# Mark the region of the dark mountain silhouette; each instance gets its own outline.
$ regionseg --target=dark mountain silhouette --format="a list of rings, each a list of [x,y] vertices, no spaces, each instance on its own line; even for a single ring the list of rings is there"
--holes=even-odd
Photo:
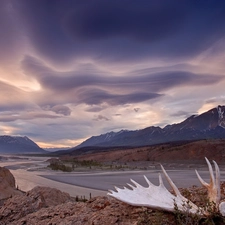
[[[41,148],[34,142],[27,137],[25,135],[24,137],[20,136],[14,136],[2,135],[4,136],[0,136],[0,153],[9,154],[15,154],[33,153],[46,153],[46,151]]]
[[[74,148],[70,149],[70,151],[79,149],[85,147],[97,146],[101,147],[130,146],[141,146],[172,142],[179,141],[188,141],[206,139],[212,139],[225,138],[225,106],[220,106],[219,106],[199,115],[193,115],[188,118],[182,122],[177,124],[168,125],[163,128],[152,126],[144,129],[132,131],[124,130],[117,132],[111,132],[97,136],[93,136]]]

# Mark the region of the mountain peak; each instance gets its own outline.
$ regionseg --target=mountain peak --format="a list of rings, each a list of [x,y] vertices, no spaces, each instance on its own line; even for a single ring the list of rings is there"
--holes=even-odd
[[[218,118],[219,116],[218,121],[218,125],[224,128],[225,128],[225,116],[224,112],[225,110],[225,106],[220,106],[220,104],[217,108],[218,114]]]
[[[1,136],[0,137],[0,153],[9,153],[7,154],[15,153],[19,154],[28,153],[45,153],[47,152],[42,149],[34,142],[26,136],[17,136],[3,135]]]

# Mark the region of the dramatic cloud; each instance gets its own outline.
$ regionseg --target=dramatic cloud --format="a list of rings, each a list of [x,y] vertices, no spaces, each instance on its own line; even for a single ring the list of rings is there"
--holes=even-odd
[[[129,1],[99,0],[92,2],[86,0],[82,1],[61,0],[57,1],[40,0],[31,0],[17,1],[12,1],[11,11],[15,13],[23,25],[25,33],[30,36],[30,42],[37,52],[53,62],[62,63],[71,62],[72,58],[87,57],[94,57],[103,60],[117,59],[127,61],[129,58],[139,60],[148,57],[172,56],[181,57],[191,56],[208,48],[216,41],[224,36],[225,29],[223,23],[225,17],[223,1],[185,1],[173,0],[168,2],[162,1],[145,1],[135,0]]]
[[[3,111],[14,110],[18,109],[22,110],[28,108],[26,107],[32,106],[32,102],[28,94],[27,96],[26,92],[12,85],[0,81],[0,110]]]
[[[167,2],[162,0],[145,1],[141,0],[98,0],[94,1],[82,0],[59,0],[55,1],[43,0],[1,0],[0,5],[0,75],[0,134],[26,135],[36,141],[42,146],[74,146],[90,136],[113,130],[118,131],[122,129],[140,129],[151,125],[160,126],[178,122],[194,113],[200,113],[225,102],[224,88],[225,84],[225,25],[225,2],[212,0],[187,1],[173,0]]]
[[[137,112],[141,109],[139,108],[134,108],[134,111]]]
[[[103,120],[108,121],[110,120],[106,117],[102,115],[98,115],[94,120],[99,121]]]
[[[82,91],[78,93],[78,97],[82,103],[85,103],[89,105],[96,105],[104,103],[108,103],[110,105],[121,105],[129,103],[133,103],[140,102],[155,98],[160,96],[162,95],[151,93],[132,93],[128,95],[111,94],[105,91],[98,89],[89,89],[87,90],[82,90]]]
[[[110,105],[117,105],[141,102],[163,96],[163,94],[158,93],[177,86],[194,86],[192,85],[200,86],[216,84],[225,78],[222,75],[194,73],[186,71],[163,71],[164,67],[160,69],[164,72],[154,72],[147,68],[139,71],[132,71],[121,74],[123,76],[114,76],[113,72],[110,76],[104,76],[104,72],[96,69],[91,72],[83,74],[83,71],[58,72],[45,66],[39,61],[33,57],[27,56],[22,63],[25,74],[33,74],[43,89],[58,93],[59,94],[67,92],[74,95],[66,97],[69,103],[85,103],[89,105],[98,105],[103,103],[107,103]],[[52,101],[55,97],[51,97]],[[134,74],[131,76],[128,74]]]
[[[21,115],[17,114],[19,115],[11,114],[13,115],[0,114],[0,122],[10,122],[18,120],[25,120],[42,119],[54,119],[59,118],[59,116],[51,115],[42,113],[34,112],[29,112],[27,113],[22,113]]]
[[[69,116],[71,113],[71,109],[69,107],[61,105],[56,105],[52,107],[51,108],[48,104],[47,106],[43,106],[42,109],[48,111],[52,111],[56,113],[56,114],[60,114],[65,116]]]
[[[197,113],[193,113],[182,111],[183,110],[179,111],[173,114],[171,114],[171,116],[176,117],[178,117],[183,116],[188,117],[194,114],[195,114]]]
[[[117,37],[128,37],[128,38],[144,40],[151,42],[169,36],[179,29],[187,16],[189,9],[187,9],[187,5],[177,1],[178,2],[172,1],[167,3],[162,1],[154,2],[146,2],[134,1],[130,4],[126,1],[118,2],[120,1],[97,1],[90,4],[80,4],[66,19],[65,23],[68,30],[74,38],[90,40],[102,38],[101,39]],[[173,10],[177,8],[180,10]],[[159,21],[159,15],[161,16]]]
[[[101,106],[96,105],[95,106],[91,106],[86,109],[87,112],[99,112],[105,109],[106,107],[99,105]]]

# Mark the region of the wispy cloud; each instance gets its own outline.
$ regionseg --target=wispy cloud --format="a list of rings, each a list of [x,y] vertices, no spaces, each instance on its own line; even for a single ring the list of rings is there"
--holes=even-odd
[[[97,121],[103,121],[101,120],[108,121],[110,120],[106,117],[102,115],[99,115],[93,119]]]

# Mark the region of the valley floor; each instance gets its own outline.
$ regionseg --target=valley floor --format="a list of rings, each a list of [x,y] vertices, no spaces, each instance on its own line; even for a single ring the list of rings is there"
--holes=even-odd
[[[46,158],[42,157],[43,158],[24,158],[4,161],[0,162],[0,166],[4,166],[10,169],[16,180],[16,183],[21,190],[28,191],[36,186],[46,186],[55,188],[68,193],[72,196],[84,196],[89,199],[90,193],[92,197],[97,196],[104,196],[109,189],[114,189],[115,186],[121,187],[129,183],[131,178],[144,186],[147,185],[142,175],[146,175],[149,180],[156,185],[158,185],[158,175],[161,170],[158,164],[147,166],[150,162],[146,162],[144,169],[121,169],[116,171],[114,170],[88,170],[76,172],[65,172],[53,171],[47,168],[48,163]],[[184,164],[179,163],[177,164],[169,164],[165,163],[163,164],[171,178],[178,187],[188,187],[193,185],[200,186],[200,184],[195,173],[195,169],[197,169],[203,178],[207,181],[209,180],[209,173],[206,165]],[[221,169],[221,181],[225,181],[225,171]],[[165,180],[165,185],[169,190],[170,188]],[[144,161],[141,165],[143,165]]]

